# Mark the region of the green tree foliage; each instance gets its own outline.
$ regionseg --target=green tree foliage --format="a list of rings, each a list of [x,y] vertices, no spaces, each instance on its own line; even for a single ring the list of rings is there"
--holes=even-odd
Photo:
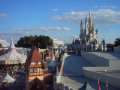
[[[116,39],[114,44],[116,45],[114,46],[120,46],[120,38],[118,38]]]
[[[0,44],[0,48],[2,48],[3,47],[1,43]]]
[[[50,37],[46,36],[39,35],[41,36],[25,36],[19,39],[19,40],[16,45],[16,46],[20,47],[31,48],[33,46],[35,46],[41,48],[46,48],[48,46],[52,46],[53,45],[53,41]]]

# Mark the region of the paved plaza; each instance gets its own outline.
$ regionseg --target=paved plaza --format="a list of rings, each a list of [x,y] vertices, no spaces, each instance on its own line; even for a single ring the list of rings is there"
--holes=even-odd
[[[62,77],[61,78],[62,85],[63,83],[66,88],[66,86],[74,90],[81,90],[83,89],[79,89],[85,84],[83,83],[87,82],[87,85],[86,90],[97,90],[97,80],[93,80],[88,78],[84,76],[82,70],[83,72],[83,67],[90,67],[94,66],[92,65],[83,58],[81,56],[71,55],[65,55],[64,67],[64,71],[63,71],[64,73]],[[109,89],[112,90],[116,90],[116,89],[109,85]],[[102,89],[105,90],[105,85],[106,84],[102,83]]]

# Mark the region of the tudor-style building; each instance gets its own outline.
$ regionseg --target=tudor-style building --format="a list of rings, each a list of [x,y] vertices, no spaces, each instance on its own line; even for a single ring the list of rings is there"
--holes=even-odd
[[[52,79],[52,74],[50,73],[48,73],[47,66],[46,68],[42,57],[42,51],[41,53],[39,48],[35,48],[31,51],[31,55],[29,56],[28,57],[26,64],[27,75],[26,78],[26,90],[50,90],[47,88],[50,88],[50,84],[52,84],[53,78]]]

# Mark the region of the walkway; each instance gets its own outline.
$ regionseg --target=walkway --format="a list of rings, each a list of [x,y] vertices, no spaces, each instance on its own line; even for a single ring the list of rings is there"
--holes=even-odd
[[[81,57],[80,56],[72,55],[67,55],[66,54],[64,63],[63,76],[61,78],[62,80],[61,81],[64,85],[65,86],[66,86],[74,90],[78,90],[79,88],[83,86],[84,82],[87,81],[87,82],[90,81],[90,83],[87,83],[87,87],[88,89],[86,90],[97,90],[93,88],[97,88],[96,85],[97,87],[97,82],[96,81],[92,81],[84,77],[82,71],[82,67],[88,67],[86,66],[90,67],[91,65],[85,60]]]
[[[83,85],[86,81],[87,82],[87,86],[86,90],[97,90],[97,81],[95,80],[89,79],[85,77],[84,76],[82,70],[83,67],[92,67],[92,65],[81,57],[80,56],[72,55],[65,55],[64,60],[64,61],[63,65],[64,63],[63,67],[64,65],[63,74],[61,77],[61,81],[63,85],[64,83],[64,87],[68,87],[72,89],[69,90],[83,90],[81,89],[80,89]],[[107,90],[105,89],[105,85],[103,82],[102,84],[102,90]],[[109,90],[117,90],[113,88],[114,87],[109,86]]]

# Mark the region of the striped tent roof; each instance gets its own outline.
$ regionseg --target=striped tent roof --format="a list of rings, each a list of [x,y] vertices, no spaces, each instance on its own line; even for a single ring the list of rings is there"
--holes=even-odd
[[[13,78],[7,73],[4,78],[3,77],[2,83],[11,83],[15,82],[15,79]]]
[[[25,63],[26,59],[26,56],[21,54],[16,51],[16,48],[12,40],[11,41],[10,47],[9,47],[7,52],[4,54],[0,56],[0,65],[1,63],[4,64],[14,64]]]

